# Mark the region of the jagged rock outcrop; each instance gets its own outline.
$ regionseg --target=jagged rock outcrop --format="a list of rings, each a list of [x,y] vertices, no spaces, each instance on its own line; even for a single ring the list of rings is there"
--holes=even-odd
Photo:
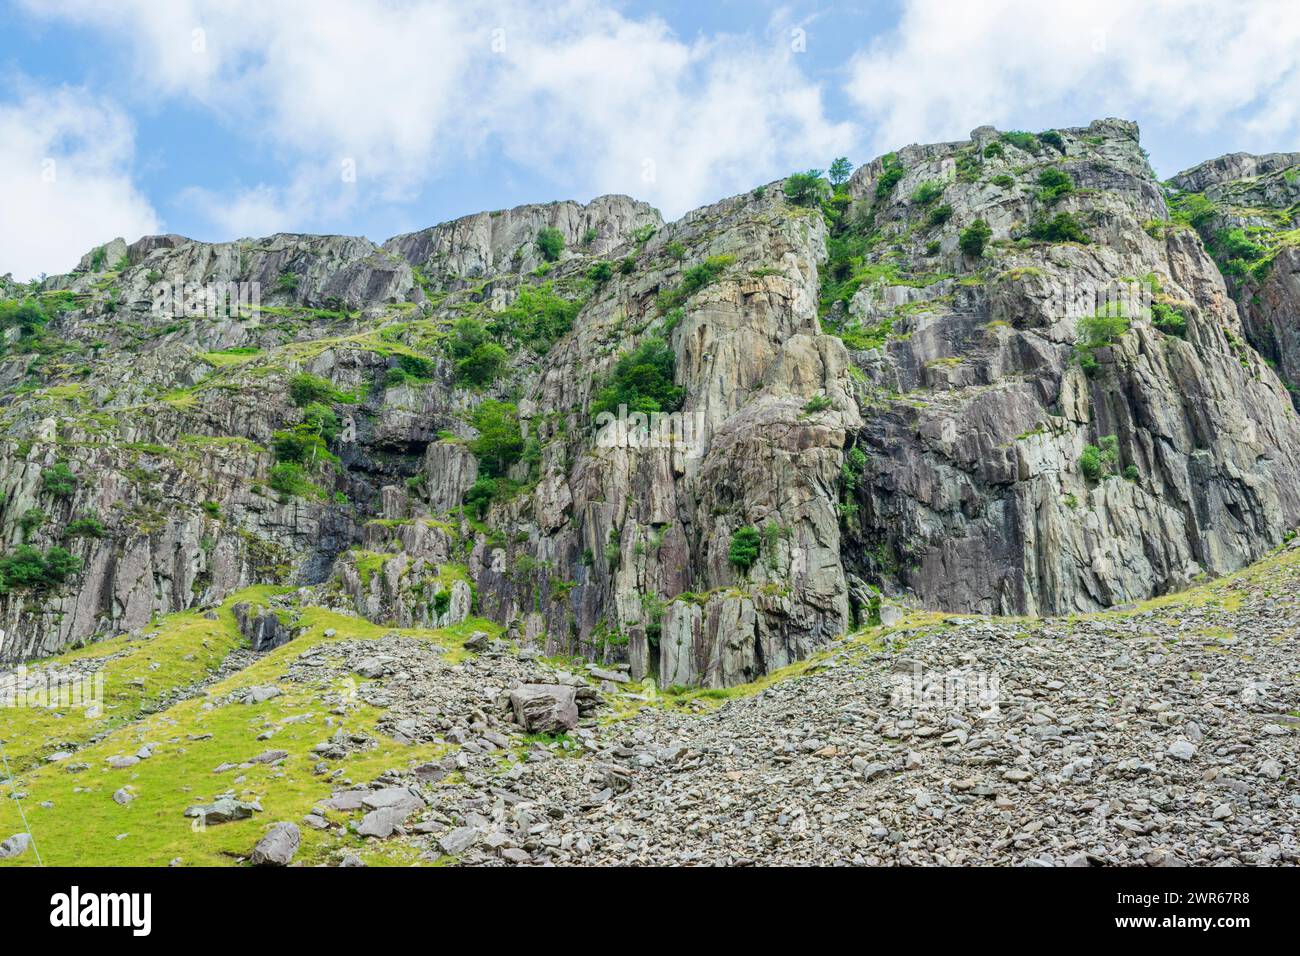
[[[854,357],[865,372],[863,430],[854,438],[867,457],[864,474],[850,501],[855,513],[848,562],[855,573],[889,591],[909,593],[924,606],[995,613],[1070,613],[1136,600],[1185,586],[1200,573],[1222,574],[1257,557],[1300,519],[1299,427],[1278,379],[1256,353],[1241,348],[1241,324],[1217,269],[1193,231],[1173,225],[1150,234],[1143,225],[1170,220],[1165,199],[1138,146],[1136,126],[1112,119],[1022,145],[985,127],[967,143],[903,149],[895,161],[906,173],[879,197],[880,165],[860,168],[851,187],[859,212],[869,210],[891,251],[872,260],[888,267],[871,301],[855,295],[848,313],[865,324],[881,318],[870,302],[883,301],[891,324],[881,347]],[[1095,370],[1089,375],[1079,360],[1080,320],[1094,315],[1108,288],[1134,284],[1139,277],[1156,280],[1156,303],[1178,311],[1187,324],[1181,336],[1156,329],[1151,310],[1131,314],[1123,333],[1090,351]],[[1087,242],[1034,238],[1034,224],[1064,214],[1083,227]],[[993,239],[978,262],[963,254],[956,240],[978,217],[990,225]],[[1110,475],[1089,476],[1081,465],[1086,445],[1100,446],[1106,436],[1116,436]],[[937,228],[917,196],[923,182],[940,182],[950,214]],[[1039,179],[1046,168],[1065,171],[1075,188],[1050,198]],[[907,297],[889,294],[900,285],[912,287]]]
[[[475,279],[480,280],[508,273],[532,272],[545,261],[535,241],[539,231],[545,227],[559,230],[568,254],[603,256],[627,242],[639,228],[658,228],[663,221],[655,208],[625,196],[600,196],[585,205],[570,201],[525,205],[511,209],[478,213],[416,232],[394,237],[384,244],[385,251],[395,253],[441,287]]]
[[[1278,153],[1259,156],[1237,153],[1203,163],[1174,177],[1171,183],[1185,193],[1177,200],[1222,268],[1229,291],[1237,304],[1248,342],[1274,365],[1295,396],[1300,383],[1300,153]]]
[[[208,245],[172,235],[108,243],[35,292],[6,286],[3,297],[36,305],[7,328],[0,366],[0,541],[26,578],[0,595],[1,661],[20,660],[116,631],[144,628],[154,614],[210,603],[249,583],[294,584],[304,599],[397,627],[448,627],[480,614],[506,625],[508,639],[549,652],[620,662],[665,684],[730,686],[796,661],[902,600],[943,610],[1043,614],[1085,611],[1150,597],[1247,564],[1300,522],[1300,425],[1269,357],[1289,382],[1296,293],[1295,251],[1283,237],[1270,241],[1272,271],[1249,287],[1232,275],[1204,221],[1191,228],[1181,197],[1156,181],[1127,121],[1033,135],[978,128],[968,141],[909,147],[864,165],[823,208],[790,200],[779,182],[699,209],[668,225],[647,205],[618,195],[475,215],[386,241],[289,235]],[[1217,215],[1266,219],[1277,238],[1294,201],[1291,158],[1231,156],[1184,174],[1178,188],[1204,190]],[[159,282],[257,284],[251,315],[159,309]],[[1155,290],[1153,301],[1097,327],[1099,299],[1140,282]],[[537,243],[540,229],[558,229],[566,248],[548,263]],[[970,237],[977,219],[989,228],[979,249]],[[671,416],[636,419],[653,404]]]

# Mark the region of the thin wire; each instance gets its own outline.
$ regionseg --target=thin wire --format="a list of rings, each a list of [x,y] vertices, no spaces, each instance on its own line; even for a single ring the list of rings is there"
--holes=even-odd
[[[16,789],[11,796],[18,808],[20,816],[39,866],[43,867],[43,861],[39,852],[34,835],[27,820],[19,793]],[[5,749],[3,739],[0,739],[0,758],[3,762],[7,780],[12,784],[16,783],[15,779],[10,768]]]

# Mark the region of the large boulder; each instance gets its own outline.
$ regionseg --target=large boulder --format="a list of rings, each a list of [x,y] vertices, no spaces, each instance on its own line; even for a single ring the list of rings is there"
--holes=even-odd
[[[256,866],[273,865],[283,866],[289,864],[299,848],[301,841],[300,829],[294,824],[289,822],[279,822],[273,825],[252,852],[251,862]]]
[[[578,719],[578,711],[575,688],[571,686],[547,684],[531,684],[518,687],[510,692],[510,703],[516,722],[529,733],[560,733],[575,729]]]

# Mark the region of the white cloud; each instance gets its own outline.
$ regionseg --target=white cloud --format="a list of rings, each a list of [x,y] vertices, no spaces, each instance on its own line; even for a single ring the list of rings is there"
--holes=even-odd
[[[780,32],[761,40],[720,37],[683,42],[658,18],[631,19],[600,0],[566,0],[560,3],[349,0],[268,3],[264,0],[173,0],[161,16],[157,3],[134,0],[110,6],[88,0],[28,3],[33,15],[61,17],[120,37],[137,76],[136,88],[188,98],[213,110],[240,135],[273,145],[295,178],[318,189],[312,202],[296,187],[255,186],[225,200],[202,192],[189,194],[223,213],[215,224],[235,234],[254,233],[267,224],[302,229],[324,225],[324,211],[362,196],[382,201],[407,199],[424,184],[498,152],[565,185],[570,196],[618,190],[658,203],[669,216],[848,149],[853,129],[827,119],[818,87],[804,77]],[[340,189],[334,172],[345,157],[356,161],[357,190]],[[647,160],[653,161],[654,179],[646,181]]]
[[[1189,125],[1195,132],[1221,132],[1241,149],[1241,132],[1272,141],[1297,132],[1300,103],[1300,8],[1291,0],[1257,0],[1228,4],[1207,0],[1096,0],[1086,3],[1043,4],[1040,0],[991,0],[979,3],[908,0],[895,31],[878,39],[851,61],[847,91],[874,126],[875,146],[881,151],[911,142],[962,138],[978,124],[1013,125],[1027,117],[1052,115],[1083,120],[1108,115]]]
[[[129,171],[134,154],[133,127],[117,107],[77,87],[46,90],[20,86],[18,100],[0,104],[0,216],[0,270],[26,281],[42,272],[69,271],[85,252],[115,235],[133,239],[160,231],[160,222],[149,202],[134,188]]]

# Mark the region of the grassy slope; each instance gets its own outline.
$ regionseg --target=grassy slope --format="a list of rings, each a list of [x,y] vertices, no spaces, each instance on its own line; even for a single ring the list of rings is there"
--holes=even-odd
[[[228,601],[216,623],[189,612],[165,617],[158,637],[146,642],[107,641],[84,653],[111,654],[125,646],[131,653],[109,663],[105,696],[117,703],[100,721],[23,709],[0,709],[0,728],[12,757],[21,753],[26,765],[12,786],[0,785],[0,833],[6,837],[23,829],[15,802],[7,797],[15,788],[26,795],[23,803],[42,858],[47,865],[164,865],[178,857],[185,865],[222,865],[247,856],[270,822],[297,821],[333,790],[329,780],[313,774],[312,746],[330,737],[339,726],[376,737],[380,746],[333,762],[351,782],[364,782],[392,767],[424,762],[445,752],[437,746],[404,746],[374,730],[381,712],[357,701],[346,717],[332,716],[322,697],[348,690],[345,686],[317,687],[282,680],[290,663],[311,646],[351,639],[374,639],[395,630],[312,607],[297,622],[306,629],[299,637],[196,697],[126,723],[125,718],[166,681],[181,687],[215,668],[239,640],[228,605],[254,595],[244,592]],[[299,861],[322,862],[344,844],[372,863],[411,863],[412,851],[396,843],[379,848],[354,837],[304,829]],[[261,803],[264,811],[249,820],[194,829],[184,810],[226,792]],[[445,659],[451,664],[463,656],[462,643],[474,629],[500,630],[480,619],[450,629],[397,631],[410,639],[437,641],[453,650]],[[258,705],[207,706],[207,701],[242,687],[276,683],[285,693]],[[70,761],[36,766],[32,756],[50,752],[54,740],[83,742],[114,723],[105,737],[79,749]],[[273,748],[291,753],[280,766],[259,765],[214,774],[221,763],[240,763]],[[144,743],[155,743],[154,755],[132,767],[115,771],[104,762],[111,756],[134,754]],[[123,807],[111,797],[125,785],[135,789],[136,799]],[[135,673],[148,674],[143,696],[127,690]],[[30,853],[0,865],[32,864],[35,857]],[[89,764],[82,772],[70,772],[68,764]],[[167,662],[163,668],[149,671],[149,661]],[[338,631],[331,639],[323,635],[328,627]],[[272,738],[256,739],[270,729]]]
[[[98,721],[43,711],[0,710],[0,734],[22,767],[16,782],[45,863],[76,865],[164,865],[178,857],[187,865],[229,865],[247,856],[267,826],[277,820],[298,820],[331,791],[332,784],[312,773],[311,747],[342,726],[375,736],[380,746],[335,763],[353,783],[365,782],[388,768],[424,762],[445,752],[440,746],[404,746],[374,731],[379,711],[359,703],[345,718],[332,717],[322,697],[346,688],[311,686],[282,680],[291,661],[310,647],[348,639],[374,639],[394,629],[312,607],[299,619],[302,635],[197,697],[144,717],[140,711],[168,688],[185,686],[209,673],[241,641],[228,608],[238,600],[264,599],[275,589],[257,588],[231,597],[215,622],[191,611],[164,618],[155,639],[132,642],[120,637],[60,658],[116,656],[106,665],[108,712]],[[1268,595],[1291,592],[1300,573],[1300,550],[1281,549],[1250,568],[1125,611],[1106,611],[1085,618],[1117,619],[1149,611],[1177,620],[1181,611],[1198,607],[1237,608],[1248,590]],[[915,637],[957,616],[917,611],[893,629],[872,628],[751,684],[720,690],[693,689],[644,701],[618,700],[603,719],[623,720],[645,706],[705,708],[757,692],[779,680],[796,679],[828,656],[847,650],[878,651],[888,629]],[[326,862],[345,846],[373,864],[415,863],[413,850],[402,841],[367,842],[339,832],[324,834],[303,828],[302,863]],[[184,809],[228,791],[261,802],[265,811],[249,820],[192,831]],[[411,639],[436,641],[450,648],[449,664],[463,658],[463,642],[474,629],[501,630],[489,622],[473,619],[452,629],[399,631]],[[261,704],[205,707],[205,701],[244,686],[277,683],[286,693]],[[279,768],[260,765],[215,775],[217,765],[242,762],[271,748],[291,752]],[[0,839],[23,829],[8,786],[0,784]],[[110,770],[104,761],[115,754],[132,754],[147,741],[156,744],[155,756],[125,770]],[[104,738],[79,749],[69,762],[41,765],[39,758],[70,742],[81,744],[106,731]],[[130,784],[138,798],[125,807],[113,802],[112,793]],[[31,853],[0,865],[32,864]],[[71,761],[91,765],[76,774],[66,768]],[[269,728],[276,731],[268,741],[255,739]]]

